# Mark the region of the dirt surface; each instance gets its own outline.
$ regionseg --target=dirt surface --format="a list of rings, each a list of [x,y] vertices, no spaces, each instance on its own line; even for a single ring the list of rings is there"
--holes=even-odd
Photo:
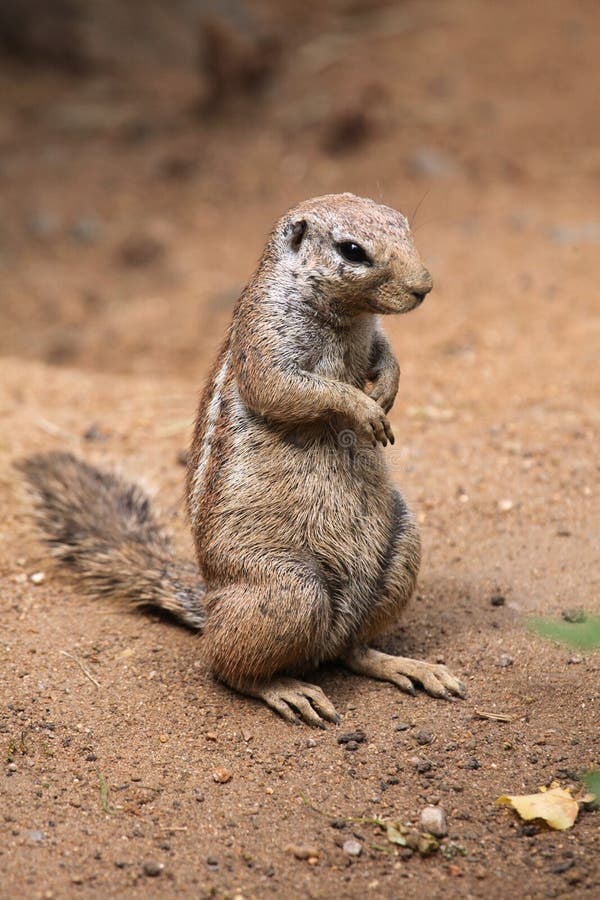
[[[600,761],[600,654],[575,652],[530,634],[527,618],[577,607],[598,612],[598,285],[600,281],[600,114],[598,94],[600,10],[595,2],[444,0],[432,3],[350,4],[277,4],[252,7],[284,45],[262,94],[211,93],[210,71],[196,72],[191,4],[151,5],[139,31],[93,4],[96,48],[111,48],[121,65],[105,59],[84,76],[4,60],[0,174],[0,422],[0,599],[4,619],[0,651],[0,895],[7,898],[126,897],[591,897],[600,894],[600,812],[583,812],[568,833],[523,824],[493,801],[503,793],[528,793],[554,781],[574,785],[582,768]],[[328,668],[313,677],[334,701],[344,723],[322,731],[287,726],[263,706],[215,684],[203,660],[202,639],[162,619],[88,601],[50,566],[26,518],[27,504],[10,461],[32,451],[67,448],[151,485],[181,554],[193,553],[181,504],[183,471],[177,457],[186,446],[199,390],[240,287],[251,272],[270,224],[283,210],[304,197],[340,189],[373,196],[410,214],[422,256],[435,276],[436,288],[419,311],[385,323],[403,368],[400,392],[391,417],[397,439],[389,460],[421,523],[425,553],[417,597],[384,648],[445,663],[468,684],[468,700],[451,705]],[[439,852],[425,859],[394,847],[369,818],[416,824],[428,802],[444,807],[450,828]],[[359,730],[367,737],[354,751],[337,742],[340,735]],[[480,710],[507,715],[509,723],[476,717]],[[354,838],[362,855],[349,857],[342,845]],[[312,859],[297,859],[290,847],[312,848]],[[242,4],[231,4],[233,33]],[[225,784],[213,779],[220,768],[232,776]],[[118,54],[133,47],[126,66]]]

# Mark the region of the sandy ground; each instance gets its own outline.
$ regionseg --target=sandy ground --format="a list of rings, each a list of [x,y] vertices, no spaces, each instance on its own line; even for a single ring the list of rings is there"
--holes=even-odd
[[[268,94],[206,121],[192,111],[202,84],[190,68],[186,41],[167,46],[157,72],[140,53],[126,72],[104,72],[85,80],[3,65],[0,258],[0,600],[3,616],[0,662],[1,828],[0,897],[129,897],[593,897],[600,892],[600,812],[584,812],[568,833],[523,824],[493,801],[503,793],[531,792],[554,781],[574,785],[582,768],[600,761],[600,655],[571,651],[530,634],[527,619],[579,607],[599,612],[598,455],[600,220],[599,10],[592,1],[486,4],[483,0],[384,4],[361,16],[316,10],[296,30]],[[314,676],[342,713],[343,726],[320,731],[286,725],[261,705],[215,684],[203,660],[202,639],[160,618],[89,602],[50,566],[26,517],[28,505],[10,462],[32,450],[69,449],[150,485],[182,555],[193,553],[181,504],[184,471],[177,457],[186,446],[199,390],[240,287],[249,276],[271,222],[288,206],[307,195],[350,189],[399,207],[413,219],[416,241],[437,285],[422,309],[386,323],[404,373],[391,420],[398,440],[388,459],[421,524],[425,553],[417,597],[385,648],[448,664],[468,685],[468,700],[448,705],[420,694],[414,699],[331,666]],[[428,802],[444,807],[450,828],[439,852],[427,858],[395,849],[371,818],[415,823]],[[360,137],[334,143],[349,114],[365,116]],[[337,743],[341,733],[362,730],[367,738],[354,752]],[[290,846],[315,848],[317,860],[296,860]],[[350,838],[360,841],[362,854],[350,858],[341,847]],[[510,723],[477,718],[480,710],[508,715]],[[232,775],[224,785],[212,777],[222,767]],[[434,739],[421,746],[416,736],[425,729]]]

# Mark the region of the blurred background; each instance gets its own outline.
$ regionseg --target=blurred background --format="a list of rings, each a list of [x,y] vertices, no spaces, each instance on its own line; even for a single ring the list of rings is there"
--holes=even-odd
[[[597,293],[593,263],[600,247],[600,7],[595,0],[506,0],[502,4],[476,0],[302,0],[127,0],[2,0],[0,7],[0,353],[64,365],[120,372],[181,374],[191,379],[204,373],[240,288],[251,273],[270,225],[287,207],[308,196],[347,189],[398,207],[413,220],[417,243],[434,274],[436,291],[417,318],[400,327],[442,349],[442,355],[473,357],[485,342],[511,341],[527,327],[548,338],[543,306],[560,308],[553,335],[560,345],[566,308],[585,293],[591,305]],[[515,327],[499,338],[495,329],[505,310]],[[577,309],[584,321],[592,306]]]

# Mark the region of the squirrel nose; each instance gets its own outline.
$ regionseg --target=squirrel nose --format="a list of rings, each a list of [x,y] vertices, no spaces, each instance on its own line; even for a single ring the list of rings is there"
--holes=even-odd
[[[432,277],[429,271],[424,268],[420,274],[419,280],[412,283],[409,289],[411,294],[419,304],[422,302],[427,294],[432,290],[433,284]]]

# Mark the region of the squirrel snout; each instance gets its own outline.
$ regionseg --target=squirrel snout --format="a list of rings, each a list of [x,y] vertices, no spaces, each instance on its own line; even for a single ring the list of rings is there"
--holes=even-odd
[[[432,276],[427,269],[423,268],[418,278],[408,284],[408,288],[410,293],[418,304],[422,302],[427,294],[432,290],[433,284]]]

